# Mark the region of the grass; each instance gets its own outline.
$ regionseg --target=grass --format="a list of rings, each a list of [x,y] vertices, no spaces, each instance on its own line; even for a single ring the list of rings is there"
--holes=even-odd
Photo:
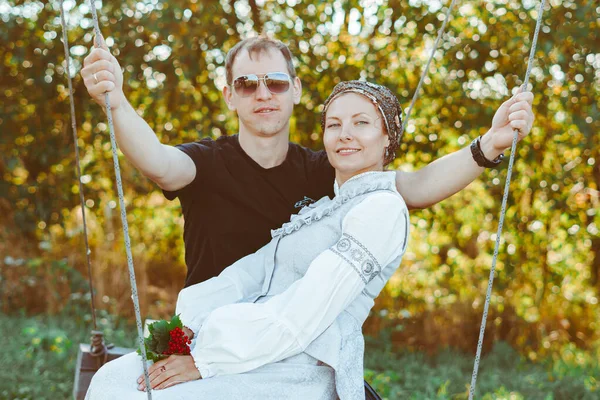
[[[592,355],[573,348],[578,354],[579,362],[571,363],[561,360],[545,360],[535,364],[526,360],[506,343],[496,343],[492,351],[481,360],[478,372],[476,398],[485,400],[498,399],[514,400],[527,399],[554,400],[596,400],[600,398],[600,368],[597,359],[593,359]],[[442,350],[437,355],[429,357],[422,353],[392,351],[385,336],[378,338],[367,338],[365,362],[366,378],[382,397],[389,399],[468,399],[469,389],[475,356],[465,355],[452,350]]]
[[[0,399],[37,399],[71,399],[78,343],[88,341],[90,323],[85,318],[77,319],[69,317],[68,309],[65,315],[28,317],[0,315],[0,333],[5,350],[0,353]],[[508,345],[499,342],[490,354],[482,359],[477,385],[477,399],[497,399],[590,400],[600,398],[600,368],[597,361],[585,353],[578,353],[574,362],[560,361],[547,361],[534,364],[526,361]],[[365,360],[365,375],[379,393],[386,399],[467,399],[473,361],[472,357],[449,350],[444,350],[432,358],[420,353],[392,351],[387,336],[376,338],[367,338],[367,350]],[[98,321],[109,340],[120,346],[134,347],[136,331],[133,326],[120,324],[116,318],[100,314]],[[582,356],[587,361],[582,363]]]
[[[55,400],[64,399],[72,399],[72,394],[76,359],[79,343],[89,343],[91,324],[89,314],[81,314],[88,318],[75,319],[65,315],[51,317],[47,316],[26,317],[0,315],[0,333],[5,350],[0,353],[0,400],[49,399]],[[123,347],[134,347],[136,339],[134,326],[119,326],[119,321],[100,312],[98,316],[98,324],[109,341]]]

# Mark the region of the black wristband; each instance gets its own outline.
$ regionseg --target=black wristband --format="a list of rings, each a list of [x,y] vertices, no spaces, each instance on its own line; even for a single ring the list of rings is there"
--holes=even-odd
[[[496,159],[492,160],[487,159],[481,149],[480,141],[481,137],[479,136],[472,141],[470,147],[473,158],[480,167],[489,168],[495,168],[503,161],[504,157],[501,153]]]

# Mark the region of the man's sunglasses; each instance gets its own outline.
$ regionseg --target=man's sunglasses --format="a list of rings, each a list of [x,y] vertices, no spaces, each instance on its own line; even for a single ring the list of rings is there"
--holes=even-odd
[[[268,73],[260,77],[255,74],[242,75],[233,80],[232,86],[237,94],[242,97],[248,97],[254,94],[258,88],[260,81],[263,81],[268,90],[273,94],[281,94],[286,92],[289,90],[291,83],[291,79],[288,74],[281,72],[274,72],[272,73]]]

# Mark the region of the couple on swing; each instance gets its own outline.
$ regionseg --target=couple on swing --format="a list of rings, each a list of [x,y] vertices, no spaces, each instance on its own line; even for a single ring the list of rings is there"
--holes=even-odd
[[[443,157],[416,172],[386,171],[385,167],[395,159],[401,138],[402,112],[398,99],[387,87],[354,80],[337,84],[323,106],[321,125],[325,151],[315,152],[288,141],[290,121],[294,105],[299,103],[302,90],[288,47],[276,40],[258,36],[239,43],[230,50],[226,59],[227,84],[222,91],[226,102],[239,118],[239,134],[174,146],[161,144],[152,130],[124,98],[122,69],[106,47],[94,48],[86,58],[81,74],[91,97],[104,108],[104,93],[108,91],[118,144],[129,161],[161,188],[168,199],[180,198],[184,219],[185,258],[188,270],[184,289],[179,293],[176,309],[192,341],[190,356],[171,356],[148,367],[154,399],[364,399],[363,372],[364,342],[361,327],[381,290],[400,264],[407,247],[409,235],[409,208],[425,208],[453,195],[501,160],[500,155],[511,145],[514,128],[520,130],[519,140],[531,131],[533,93],[519,92],[499,107],[486,134],[474,140],[470,146]],[[103,366],[94,376],[85,399],[146,398],[140,357],[133,352]]]

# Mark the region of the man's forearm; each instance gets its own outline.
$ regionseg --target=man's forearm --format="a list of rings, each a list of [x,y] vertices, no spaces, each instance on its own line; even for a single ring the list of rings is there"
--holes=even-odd
[[[151,128],[126,100],[118,109],[112,111],[116,139],[120,149],[129,161],[147,177],[155,182],[166,175],[168,168],[168,160],[164,147],[158,139],[155,133]]]
[[[462,190],[478,177],[484,171],[484,167],[479,167],[473,158],[469,146],[447,155],[434,161],[417,171],[413,172],[404,172],[398,171],[396,179],[397,187],[410,208],[426,208],[443,200]],[[484,135],[481,140],[482,150],[487,159],[494,159],[501,153],[493,147],[489,135]]]

